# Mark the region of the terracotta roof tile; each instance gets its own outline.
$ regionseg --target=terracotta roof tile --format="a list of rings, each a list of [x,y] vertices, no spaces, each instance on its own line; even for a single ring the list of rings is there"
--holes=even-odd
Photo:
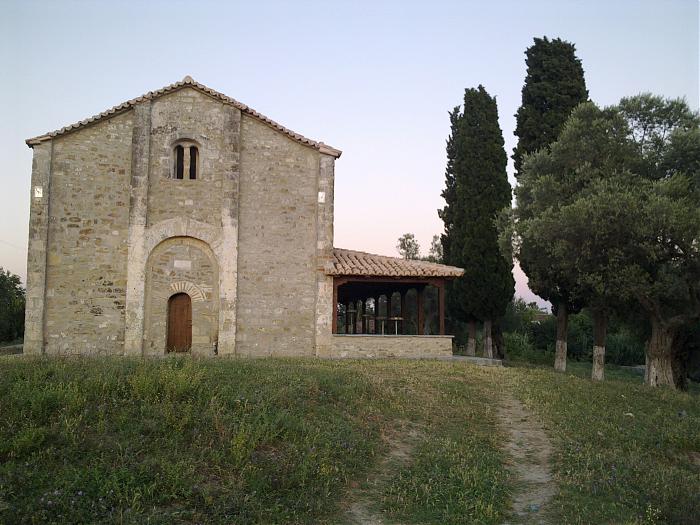
[[[129,110],[135,105],[146,100],[151,100],[186,87],[193,88],[225,103],[233,106],[245,113],[263,122],[273,128],[285,134],[296,141],[324,153],[338,158],[342,154],[340,150],[305,137],[285,127],[246,105],[241,103],[236,100],[195,81],[188,75],[183,80],[154,91],[149,92],[139,97],[132,99],[86,119],[54,131],[35,137],[26,140],[27,145],[31,147],[42,142],[67,133],[104,119]]]
[[[327,274],[334,275],[371,276],[404,277],[432,277],[455,278],[463,275],[464,270],[456,267],[423,261],[397,258],[338,248],[334,248],[332,264]]]

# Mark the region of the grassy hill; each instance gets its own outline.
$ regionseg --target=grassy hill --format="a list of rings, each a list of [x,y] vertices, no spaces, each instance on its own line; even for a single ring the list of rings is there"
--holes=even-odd
[[[563,376],[542,368],[480,368],[461,362],[402,361],[234,360],[33,359],[24,357],[0,357],[0,523],[342,523],[350,521],[348,511],[360,497],[371,502],[372,510],[386,519],[412,523],[500,523],[509,516],[511,494],[519,489],[510,475],[495,412],[506,395],[520,399],[541,421],[554,446],[552,469],[559,488],[548,517],[554,523],[692,523],[700,513],[700,397],[696,394],[644,388],[639,377],[615,371],[605,384],[591,384],[582,366]]]

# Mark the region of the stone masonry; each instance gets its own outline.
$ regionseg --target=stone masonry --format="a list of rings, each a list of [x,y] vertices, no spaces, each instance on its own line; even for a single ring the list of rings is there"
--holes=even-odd
[[[25,353],[68,354],[159,355],[165,354],[169,296],[184,292],[191,297],[193,355],[326,355],[331,347],[332,277],[326,274],[333,248],[333,165],[340,151],[299,136],[251,109],[186,77],[183,81],[125,103],[79,124],[26,141],[34,149],[31,194]],[[198,147],[196,180],[174,178],[174,146],[185,141]]]
[[[423,336],[419,337],[398,335],[399,336],[351,335],[333,335],[332,340],[332,350],[326,357],[351,358],[374,358],[407,357],[436,358],[452,356],[452,336]]]

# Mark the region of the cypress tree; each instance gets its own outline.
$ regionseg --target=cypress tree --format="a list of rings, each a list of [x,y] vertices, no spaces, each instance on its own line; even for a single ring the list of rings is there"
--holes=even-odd
[[[514,151],[513,157],[517,179],[522,174],[524,157],[547,147],[556,140],[573,109],[588,98],[582,64],[575,54],[575,45],[560,39],[544,38],[534,38],[534,44],[526,50],[527,73],[522,92],[522,103],[516,114],[516,127],[515,134],[518,138],[518,143]],[[566,281],[549,267],[547,261],[542,259],[542,250],[522,240],[518,257],[522,268],[528,277],[530,288],[540,296],[552,302],[557,318],[557,336],[555,368],[563,372],[566,367],[568,314],[581,308],[571,298]],[[524,188],[518,192],[518,215],[521,220],[529,216],[528,206],[529,196]]]
[[[518,138],[518,143],[514,150],[513,158],[515,165],[516,177],[521,171],[524,156],[547,146],[556,140],[563,125],[575,107],[589,98],[581,62],[576,56],[574,44],[557,38],[552,40],[545,38],[534,38],[534,44],[526,50],[527,73],[522,91],[522,103],[516,114],[516,127],[515,134]]]
[[[484,322],[484,354],[492,358],[491,329],[492,323],[501,317],[514,292],[512,265],[500,252],[496,216],[511,203],[511,191],[506,172],[507,159],[502,132],[499,125],[496,101],[482,87],[465,89],[463,112],[456,108],[450,115],[452,131],[447,143],[446,187],[442,194],[446,201],[446,206],[439,214],[445,224],[445,233],[442,237],[445,262],[465,269],[465,275],[453,282],[449,289],[448,306],[451,318],[469,323],[469,338],[468,353],[474,353],[475,322],[479,320]]]

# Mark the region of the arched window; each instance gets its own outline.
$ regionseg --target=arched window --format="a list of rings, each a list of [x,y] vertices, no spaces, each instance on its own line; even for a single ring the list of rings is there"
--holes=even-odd
[[[172,177],[175,179],[185,179],[185,172],[190,180],[195,180],[198,178],[199,164],[199,156],[198,147],[190,141],[183,141],[174,146],[173,151],[173,173]]]

